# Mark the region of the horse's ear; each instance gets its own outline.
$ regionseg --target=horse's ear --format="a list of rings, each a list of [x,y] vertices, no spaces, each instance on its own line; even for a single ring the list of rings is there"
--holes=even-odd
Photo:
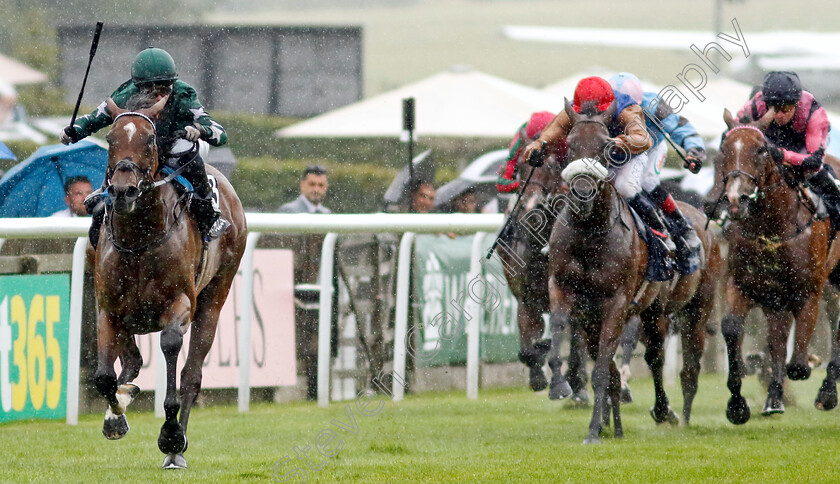
[[[723,115],[723,119],[726,124],[728,129],[732,129],[737,123],[732,114],[728,109],[729,108],[725,108],[724,111]]]
[[[126,109],[119,108],[113,100],[109,97],[106,101],[106,105],[110,114],[112,118],[116,118],[119,115],[127,111]]]
[[[753,123],[754,126],[758,127],[761,131],[765,131],[770,124],[773,120],[775,115],[775,108],[770,108],[761,118]]]
[[[617,108],[617,104],[615,100],[613,100],[607,109],[600,114],[601,117],[604,121],[607,125],[613,118],[616,112]]]
[[[146,110],[146,114],[152,119],[156,119],[159,114],[161,113],[167,102],[170,96],[164,96],[158,101],[153,105]]]
[[[568,99],[564,97],[564,109],[567,115],[573,124],[579,120],[580,114],[575,112],[571,104]]]

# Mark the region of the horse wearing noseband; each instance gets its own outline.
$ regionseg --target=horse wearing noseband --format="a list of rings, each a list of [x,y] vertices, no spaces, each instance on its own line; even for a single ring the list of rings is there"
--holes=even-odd
[[[164,98],[150,107],[130,111],[118,108],[110,99],[107,107],[115,120],[108,135],[109,157],[107,176],[108,213],[103,224],[107,237],[102,237],[95,252],[95,284],[98,313],[97,331],[98,365],[94,378],[96,389],[109,401],[102,433],[109,439],[120,439],[129,429],[125,416],[126,408],[139,390],[131,381],[138,375],[142,363],[133,335],[160,331],[160,343],[166,366],[165,420],[158,439],[158,447],[165,455],[164,468],[186,467],[187,429],[190,411],[201,388],[202,365],[214,339],[220,310],[226,299],[244,250],[247,231],[243,208],[230,183],[214,168],[207,166],[207,171],[217,179],[222,213],[233,225],[205,248],[195,221],[186,214],[189,197],[181,196],[171,182],[173,177],[161,174],[154,122],[168,99]],[[176,390],[176,364],[186,330],[191,330],[188,356],[181,374],[180,399]],[[118,379],[113,367],[116,357],[122,358],[123,367]]]

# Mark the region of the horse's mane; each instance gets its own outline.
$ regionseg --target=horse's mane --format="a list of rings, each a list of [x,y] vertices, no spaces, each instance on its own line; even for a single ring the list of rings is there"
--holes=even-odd
[[[157,96],[155,92],[145,91],[141,91],[130,97],[126,104],[126,109],[134,111],[151,107],[158,101]]]
[[[597,109],[597,101],[587,101],[582,104],[580,112],[581,115],[591,118],[601,113]]]

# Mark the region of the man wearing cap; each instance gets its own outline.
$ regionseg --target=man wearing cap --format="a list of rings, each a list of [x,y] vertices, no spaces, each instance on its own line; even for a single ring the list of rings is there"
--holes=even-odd
[[[824,200],[834,227],[840,227],[840,190],[836,187],[834,175],[823,165],[827,138],[830,126],[826,112],[810,92],[803,90],[799,77],[795,72],[771,71],[765,77],[761,89],[743,107],[738,113],[739,122],[745,123],[759,119],[769,111],[773,111],[773,119],[763,132],[768,141],[768,152],[774,161],[789,167]]]
[[[121,85],[112,93],[111,98],[118,107],[134,110],[149,106],[163,98],[168,98],[162,112],[155,124],[159,155],[162,162],[174,169],[186,166],[181,173],[192,185],[196,196],[189,204],[205,242],[220,235],[230,224],[221,217],[218,201],[214,199],[201,154],[194,150],[207,145],[198,145],[199,140],[216,147],[227,142],[226,132],[222,126],[210,117],[199,100],[195,90],[188,84],[178,79],[175,62],[165,50],[149,47],[136,56],[132,66],[132,78]],[[77,119],[75,125],[64,128],[59,134],[60,141],[65,144],[74,143],[113,123],[113,117],[104,101],[93,112]],[[99,231],[105,211],[105,205],[102,201],[105,185],[95,191],[84,202],[93,217],[90,238],[91,243],[96,247]]]
[[[660,175],[667,153],[666,134],[676,144],[682,147],[686,152],[685,167],[693,173],[698,173],[706,157],[703,140],[694,127],[686,118],[673,112],[666,102],[662,102],[656,92],[644,92],[640,81],[634,74],[623,72],[611,77],[609,81],[614,90],[626,94],[642,106],[648,131],[654,141],[654,147],[649,150],[647,164],[642,179],[642,188],[649,198],[661,209],[663,213],[671,222],[675,232],[671,234],[677,247],[677,260],[679,271],[685,274],[694,272],[700,265],[701,242],[691,223],[678,208],[674,199],[660,184]]]
[[[578,113],[599,113],[605,111],[615,102],[614,116],[606,121],[614,148],[612,152],[629,154],[630,158],[625,162],[619,163],[615,160],[610,160],[609,170],[613,178],[613,183],[617,191],[652,229],[662,234],[667,234],[667,230],[659,216],[653,203],[642,195],[642,177],[648,160],[647,152],[653,145],[652,137],[647,132],[641,106],[627,94],[615,92],[606,80],[596,76],[581,79],[575,89],[572,107]],[[545,142],[550,149],[556,149],[564,143],[573,124],[565,111],[561,111],[543,130],[536,140],[526,146],[523,155],[526,159],[531,159],[531,153],[542,148]],[[669,237],[664,239],[669,251],[676,249]]]

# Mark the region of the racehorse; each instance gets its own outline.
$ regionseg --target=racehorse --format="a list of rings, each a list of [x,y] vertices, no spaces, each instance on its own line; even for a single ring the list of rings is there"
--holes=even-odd
[[[109,207],[95,257],[95,289],[98,308],[97,338],[98,346],[98,365],[94,378],[96,389],[109,401],[102,432],[109,439],[120,439],[129,429],[125,415],[126,408],[139,390],[131,381],[137,376],[142,363],[133,335],[160,331],[160,343],[166,366],[165,420],[158,439],[158,447],[165,455],[164,468],[184,468],[189,414],[201,387],[202,365],[214,339],[220,310],[226,299],[245,247],[246,225],[243,208],[230,183],[214,168],[207,166],[207,172],[216,177],[222,213],[232,224],[221,236],[205,245],[193,219],[186,216],[188,197],[180,195],[169,178],[162,175],[154,124],[168,98],[163,98],[152,106],[132,111],[119,108],[109,99],[107,104],[114,121],[107,138],[109,149],[107,174]],[[191,326],[190,347],[181,376],[180,400],[176,392],[176,365],[184,335]],[[117,379],[113,363],[120,356],[124,365]]]
[[[681,373],[684,398],[683,418],[689,423],[705,341],[706,321],[710,314],[720,265],[720,247],[712,234],[704,230],[705,218],[693,207],[680,203],[680,210],[690,217],[703,244],[704,252],[700,269],[688,275],[677,276],[670,282],[652,282],[645,279],[648,256],[647,245],[639,235],[629,208],[610,181],[605,153],[610,137],[605,120],[611,119],[615,103],[602,113],[575,113],[567,99],[565,108],[572,124],[567,140],[571,162],[562,172],[574,195],[555,221],[550,239],[549,270],[550,321],[552,335],[571,321],[573,331],[580,332],[590,355],[595,361],[591,379],[594,392],[593,413],[585,443],[598,443],[603,423],[608,426],[610,406],[613,412],[615,438],[624,436],[620,416],[620,376],[613,359],[622,330],[630,317],[640,314],[642,327],[642,340],[646,347],[645,359],[654,377],[656,400],[650,413],[656,422],[676,423],[678,418],[670,406],[663,387],[664,343],[671,317],[680,321],[684,355],[684,367]]]
[[[726,207],[731,224],[724,232],[730,245],[729,256],[730,277],[727,290],[729,309],[721,324],[729,361],[728,387],[731,393],[725,414],[732,424],[744,424],[751,418],[749,405],[741,394],[741,381],[745,372],[741,349],[744,319],[753,306],[761,306],[767,318],[769,347],[772,374],[762,415],[784,413],[783,386],[785,374],[792,380],[804,380],[810,376],[807,351],[818,315],[819,303],[827,278],[840,259],[840,247],[831,243],[829,219],[817,219],[809,200],[787,171],[774,162],[768,154],[767,141],[763,132],[772,119],[772,109],[760,120],[747,124],[739,124],[726,109],[723,116],[728,129],[722,142],[720,155],[716,160],[716,172],[721,173],[723,190],[719,199]],[[831,368],[815,403],[818,408],[833,408],[836,404],[836,390],[834,382],[840,361],[833,351]],[[785,369],[786,343],[794,318],[796,322],[793,356]]]
[[[544,324],[542,314],[549,311],[548,280],[548,258],[545,250],[555,218],[568,197],[568,188],[563,184],[560,176],[561,158],[557,153],[547,153],[545,162],[541,167],[533,168],[521,157],[517,162],[517,170],[523,183],[524,174],[533,172],[521,192],[518,210],[508,215],[514,218],[502,235],[496,251],[503,263],[505,278],[518,304],[517,315],[520,340],[519,359],[529,368],[529,385],[535,391],[544,390],[548,384],[542,368],[551,347],[551,340],[543,340]],[[570,347],[569,368],[565,377],[561,372],[562,361],[557,347],[548,363],[552,371],[552,383],[549,395],[550,399],[562,399],[571,395],[577,402],[584,402],[588,399],[585,388],[586,380],[585,372],[580,369],[583,359],[577,351],[582,346],[577,341],[572,341]]]

